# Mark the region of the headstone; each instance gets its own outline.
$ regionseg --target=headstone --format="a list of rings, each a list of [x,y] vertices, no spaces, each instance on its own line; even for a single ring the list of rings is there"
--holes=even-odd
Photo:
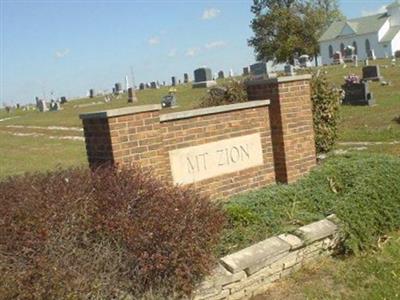
[[[339,51],[338,51],[334,53],[333,56],[333,64],[342,64],[344,63],[341,52]]]
[[[163,81],[163,86],[166,86],[166,81]]]
[[[355,47],[348,45],[344,50],[344,61],[347,62],[353,62],[354,60],[355,51]]]
[[[370,106],[375,104],[372,93],[368,91],[368,83],[366,82],[362,82],[358,83],[345,84],[342,87],[345,92],[345,96],[343,100],[343,104],[354,105],[368,105]]]
[[[128,90],[128,103],[138,102],[137,101],[137,100],[134,89],[131,87],[129,87]]]
[[[176,86],[176,78],[177,77],[173,76],[171,78],[171,84],[172,86]]]
[[[365,66],[369,66],[369,62],[368,58],[364,60],[364,64]]]
[[[179,78],[178,83],[179,86],[181,84],[181,80]]]
[[[224,73],[222,70],[218,72],[218,79],[224,79]]]
[[[234,73],[232,69],[230,69],[229,73],[229,77],[234,77]]]
[[[187,83],[189,83],[189,75],[186,73],[184,73],[184,81],[185,85]]]
[[[151,85],[148,81],[146,84],[146,88],[151,88]]]
[[[260,63],[257,63],[250,65],[250,74],[253,76],[263,76],[267,74],[268,72],[268,70],[267,63],[263,62],[258,62]]]
[[[374,49],[371,49],[368,54],[368,58],[372,60],[372,61],[376,60],[376,58],[375,54]]]
[[[243,76],[248,76],[249,74],[249,67],[243,67]]]
[[[165,108],[172,107],[176,106],[176,98],[175,94],[170,93],[162,98],[161,104],[162,108]]]
[[[59,103],[53,100],[51,100],[49,107],[49,111],[57,111],[61,108],[60,107]]]
[[[210,68],[199,68],[194,71],[194,82],[192,83],[192,87],[195,88],[210,87],[216,85],[216,83],[212,78],[212,72]]]
[[[309,55],[301,55],[298,60],[299,62],[300,67],[305,68],[311,67],[310,58],[309,60]]]
[[[294,76],[295,74],[294,70],[294,66],[290,64],[286,64],[284,67],[284,71],[287,76]]]
[[[139,87],[140,90],[144,90],[145,88],[145,84],[144,83],[140,83],[139,86]]]
[[[60,97],[60,103],[63,104],[67,102],[67,100],[65,96],[61,96],[63,97]]]
[[[47,108],[46,101],[44,100],[38,100],[37,107],[37,108],[40,112],[44,112],[48,111],[48,106]]]
[[[115,94],[119,94],[123,92],[122,89],[122,84],[120,83],[115,83]]]
[[[380,70],[378,65],[374,65],[370,66],[367,66],[363,67],[362,72],[363,76],[362,80],[365,81],[380,81],[382,78],[380,74]]]
[[[95,93],[94,89],[90,89],[89,92],[89,98],[94,98]]]
[[[150,83],[152,89],[158,89],[159,87],[157,83],[153,81],[153,82]]]

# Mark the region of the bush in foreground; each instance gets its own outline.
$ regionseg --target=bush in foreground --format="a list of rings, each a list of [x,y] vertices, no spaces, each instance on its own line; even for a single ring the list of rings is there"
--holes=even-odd
[[[163,293],[189,293],[195,281],[208,272],[212,266],[212,250],[218,240],[218,235],[223,223],[223,216],[220,210],[207,199],[190,190],[165,186],[150,176],[137,169],[116,170],[111,168],[102,168],[93,173],[85,169],[74,169],[44,174],[27,175],[8,179],[0,183],[0,298],[72,299],[93,298],[109,299],[127,293],[138,296],[150,290]]]
[[[219,250],[220,255],[248,246],[255,242],[285,231],[289,232],[301,226],[321,219],[330,214],[336,214],[341,221],[342,239],[345,253],[357,253],[377,245],[379,238],[388,231],[400,229],[400,158],[386,155],[368,154],[353,154],[329,159],[296,184],[275,186],[251,193],[238,196],[225,205],[228,221]]]
[[[314,130],[315,134],[315,145],[318,153],[327,152],[331,150],[337,138],[337,130],[340,102],[340,95],[329,81],[325,74],[313,74],[311,82],[311,88]]]

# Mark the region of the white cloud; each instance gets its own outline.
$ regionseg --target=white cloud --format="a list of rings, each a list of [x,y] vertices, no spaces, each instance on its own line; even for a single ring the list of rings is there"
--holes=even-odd
[[[210,8],[203,11],[202,18],[203,20],[207,20],[215,18],[219,15],[221,11],[218,9],[214,8]]]
[[[195,56],[199,53],[199,49],[197,48],[190,48],[186,51],[185,55],[188,56],[192,57]]]
[[[175,57],[177,53],[177,50],[176,49],[172,49],[168,52],[168,56],[171,57]]]
[[[153,36],[155,37],[151,37],[148,41],[149,45],[154,46],[152,45],[156,45],[160,43],[160,40],[158,36]]]
[[[366,16],[378,14],[387,12],[386,11],[386,5],[384,5],[382,6],[376,10],[370,10],[372,11],[366,10],[362,10],[361,14],[363,15],[361,16]]]
[[[55,57],[60,59],[63,58],[69,54],[70,51],[67,47],[66,49],[58,50],[55,52]]]
[[[226,46],[226,42],[221,40],[220,41],[216,41],[205,44],[205,48],[207,49],[218,48],[224,47]]]

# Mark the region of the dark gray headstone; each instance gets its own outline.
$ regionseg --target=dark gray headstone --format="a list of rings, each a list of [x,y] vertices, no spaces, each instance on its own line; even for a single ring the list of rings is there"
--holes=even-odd
[[[199,68],[194,71],[194,81],[197,82],[211,81],[212,79],[212,72],[210,68]]]
[[[224,79],[224,73],[222,70],[218,72],[218,79]]]
[[[372,66],[364,66],[362,70],[363,77],[362,80],[364,80],[369,81],[367,80],[377,81],[381,80],[379,65],[374,65]]]
[[[139,86],[139,87],[140,90],[144,90],[145,88],[145,84],[144,83],[140,83]]]
[[[120,83],[115,83],[115,93],[120,93],[122,90],[122,84]]]
[[[189,75],[186,73],[184,73],[184,83],[188,83],[189,81]]]
[[[173,76],[171,78],[171,84],[172,86],[176,86],[176,78],[177,77]]]
[[[138,102],[137,101],[137,99],[133,88],[131,87],[129,87],[128,90],[128,103]]]
[[[152,89],[156,89],[160,87],[158,86],[157,82],[154,82],[154,81],[150,83],[150,85]]]
[[[258,62],[260,63],[257,63],[250,65],[250,71],[251,75],[256,76],[265,75],[269,72],[268,71],[267,63],[263,62]]]
[[[367,105],[372,106],[375,102],[372,93],[370,93],[368,87],[368,83],[366,82],[360,82],[362,83],[358,83],[346,84],[342,86],[345,92],[345,97],[343,101],[343,104],[354,105]]]
[[[95,93],[94,90],[95,89],[90,89],[89,92],[89,96],[90,98],[94,98]]]
[[[60,99],[60,103],[63,104],[67,102],[67,98],[65,96],[61,96]]]

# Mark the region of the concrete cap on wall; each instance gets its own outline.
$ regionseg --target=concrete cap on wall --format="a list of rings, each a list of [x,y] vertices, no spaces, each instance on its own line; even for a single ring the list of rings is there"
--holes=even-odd
[[[161,105],[159,104],[154,104],[150,105],[132,106],[102,111],[88,113],[84,113],[79,115],[80,119],[84,120],[86,119],[90,119],[107,118],[134,114],[153,111],[161,110]]]
[[[286,76],[270,78],[257,79],[245,81],[247,86],[263,84],[278,83],[283,83],[296,81],[309,80],[312,78],[312,74],[303,74],[305,75]]]
[[[270,104],[270,100],[258,100],[256,101],[249,101],[240,103],[225,105],[209,107],[191,110],[179,112],[164,114],[160,116],[160,121],[163,122],[175,120],[192,118],[194,117],[227,112],[238,110],[258,107],[262,106],[266,106]]]

